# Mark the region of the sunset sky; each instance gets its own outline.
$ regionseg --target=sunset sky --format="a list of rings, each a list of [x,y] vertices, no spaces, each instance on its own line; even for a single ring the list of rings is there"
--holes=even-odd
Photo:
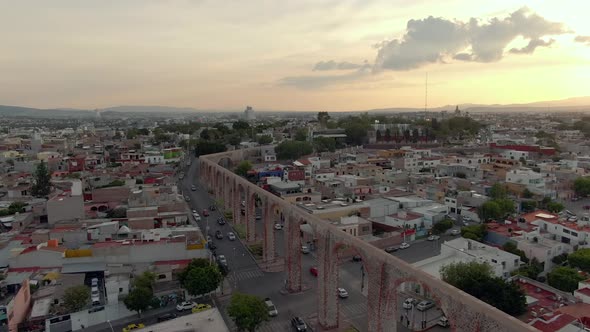
[[[249,104],[256,109],[345,111],[389,107],[424,107],[424,81],[428,72],[428,104],[433,107],[449,104],[476,103],[520,103],[590,95],[590,1],[570,0],[514,1],[438,0],[139,0],[20,0],[0,2],[0,104],[39,107],[99,108],[120,105],[156,105],[239,111]]]

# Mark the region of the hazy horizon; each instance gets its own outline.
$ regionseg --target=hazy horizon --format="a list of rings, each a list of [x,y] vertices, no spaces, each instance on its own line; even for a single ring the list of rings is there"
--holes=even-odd
[[[557,100],[588,95],[587,87],[590,74],[590,24],[581,13],[589,11],[590,4],[571,1],[518,2],[505,0],[484,3],[465,0],[438,1],[378,0],[273,1],[261,0],[228,3],[209,0],[185,0],[166,3],[152,0],[106,1],[93,0],[82,2],[59,0],[48,2],[27,0],[0,4],[0,36],[4,46],[0,58],[0,104],[40,108],[98,109],[123,105],[154,105],[216,110],[239,110],[250,104],[260,110],[349,111],[385,108],[423,108],[425,101],[425,80],[428,72],[428,108],[459,104],[516,104]]]

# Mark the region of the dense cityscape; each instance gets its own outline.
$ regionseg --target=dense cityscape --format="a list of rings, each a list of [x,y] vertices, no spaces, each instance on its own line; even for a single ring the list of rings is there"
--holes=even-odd
[[[136,118],[114,113],[59,121],[37,117],[4,116],[0,130],[0,212],[2,320],[8,331],[131,331],[180,331],[191,325],[209,331],[232,331],[238,328],[252,331],[323,330],[319,296],[326,252],[314,223],[292,222],[289,215],[260,194],[251,194],[212,176],[204,167],[205,156],[227,153],[240,157],[219,158],[218,165],[280,200],[365,243],[467,293],[540,331],[565,331],[583,328],[590,305],[590,258],[589,239],[590,149],[586,141],[590,120],[584,113],[510,113],[468,112],[456,107],[447,111],[383,114],[307,113],[262,113],[249,107],[241,114],[180,114],[166,118],[155,115]],[[366,251],[346,244],[334,252],[336,280],[332,296],[338,300],[337,328],[348,331],[375,331],[368,303],[372,257]],[[395,284],[395,295],[390,297],[397,314],[389,322],[400,331],[461,329],[456,317],[426,283],[409,280]],[[298,280],[293,279],[292,260],[300,263]],[[291,238],[299,244],[293,253]]]

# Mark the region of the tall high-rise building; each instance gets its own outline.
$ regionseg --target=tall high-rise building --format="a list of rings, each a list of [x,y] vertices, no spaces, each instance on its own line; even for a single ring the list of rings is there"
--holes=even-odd
[[[249,121],[256,120],[256,116],[252,107],[251,106],[247,106],[245,112],[244,110],[244,114],[245,120]]]

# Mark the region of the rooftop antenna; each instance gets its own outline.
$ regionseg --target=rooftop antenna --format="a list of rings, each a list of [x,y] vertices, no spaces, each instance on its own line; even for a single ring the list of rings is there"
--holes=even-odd
[[[426,71],[425,86],[425,105],[424,110],[426,113],[427,109],[427,105],[428,89],[428,74]]]

